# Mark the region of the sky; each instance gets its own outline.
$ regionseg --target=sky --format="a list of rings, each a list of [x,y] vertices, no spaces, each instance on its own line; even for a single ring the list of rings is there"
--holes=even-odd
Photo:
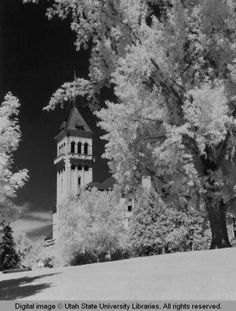
[[[0,2],[0,97],[1,103],[5,94],[10,91],[19,98],[21,105],[19,118],[22,134],[22,141],[19,148],[15,154],[15,165],[17,169],[28,168],[30,178],[24,188],[18,192],[16,203],[25,206],[24,212],[15,225],[15,230],[24,230],[32,238],[47,235],[51,227],[51,212],[56,203],[56,171],[53,165],[53,161],[56,155],[56,145],[54,138],[60,125],[67,115],[69,107],[49,112],[43,111],[43,107],[47,106],[51,95],[65,82],[73,80],[74,74],[79,77],[86,77],[88,70],[88,51],[75,52],[74,44],[75,34],[70,30],[69,21],[56,19],[49,21],[45,15],[48,0],[41,0],[38,5],[32,4],[22,4],[22,0],[6,0]],[[100,181],[107,177],[108,173],[106,162],[100,158],[104,148],[104,143],[99,138],[101,130],[96,127],[96,120],[87,108],[82,108],[81,112],[88,124],[95,133],[94,143],[95,147],[96,166],[94,170],[94,181]]]

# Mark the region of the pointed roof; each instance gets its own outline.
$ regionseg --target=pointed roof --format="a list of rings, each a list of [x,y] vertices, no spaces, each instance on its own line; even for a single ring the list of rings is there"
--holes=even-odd
[[[57,140],[61,139],[64,135],[75,136],[87,137],[91,137],[93,133],[87,123],[82,116],[78,109],[73,105],[66,120],[60,126],[58,135],[55,137]]]
[[[66,129],[71,130],[76,130],[78,129],[83,130],[87,132],[92,132],[90,128],[78,110],[74,105],[70,111],[68,119],[66,123]]]

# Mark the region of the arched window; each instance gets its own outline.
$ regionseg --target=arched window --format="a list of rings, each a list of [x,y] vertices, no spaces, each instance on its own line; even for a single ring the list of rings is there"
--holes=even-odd
[[[78,142],[77,146],[78,150],[78,154],[81,154],[82,149],[82,145],[81,142]]]
[[[89,169],[89,167],[85,165],[84,168],[85,171],[88,171]]]
[[[71,153],[73,153],[74,155],[75,151],[75,142],[71,142]]]
[[[88,153],[88,143],[85,143],[84,146],[84,154],[87,155]]]

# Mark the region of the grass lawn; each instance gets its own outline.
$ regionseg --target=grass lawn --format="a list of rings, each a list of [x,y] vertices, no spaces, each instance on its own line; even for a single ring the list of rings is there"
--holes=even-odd
[[[0,300],[8,299],[51,300],[125,300],[159,300],[176,299],[193,300],[199,299],[214,300],[221,299],[236,300],[236,248],[227,249],[181,253],[131,259],[113,262],[92,264],[81,266],[68,267],[49,269],[37,269],[32,271],[10,274],[0,274]]]

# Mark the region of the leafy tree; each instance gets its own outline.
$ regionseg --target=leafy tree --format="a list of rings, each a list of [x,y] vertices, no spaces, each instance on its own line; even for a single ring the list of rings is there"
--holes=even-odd
[[[60,236],[58,240],[63,262],[73,262],[76,256],[78,260],[86,255],[92,261],[96,260],[104,261],[105,257],[108,252],[112,253],[125,247],[125,240],[123,220],[123,215],[119,205],[119,197],[116,191],[102,192],[94,188],[90,191],[86,190],[81,191],[79,198],[72,200],[65,206],[60,207],[58,211],[59,215]]]
[[[63,104],[78,95],[86,97],[94,108],[97,108],[99,91],[107,86],[114,90],[115,102],[107,102],[106,107],[99,112],[102,127],[108,134],[104,137],[108,141],[105,155],[109,160],[111,169],[115,177],[125,190],[131,191],[138,186],[143,175],[151,176],[155,189],[165,202],[174,202],[177,207],[189,206],[198,209],[203,205],[207,211],[212,231],[211,248],[230,246],[227,233],[225,215],[228,205],[234,197],[234,182],[230,183],[225,172],[225,167],[232,171],[235,156],[236,76],[236,4],[234,0],[167,0],[102,0],[80,1],[54,0],[52,8],[47,9],[49,18],[56,16],[62,18],[71,17],[71,29],[76,33],[76,50],[90,47],[91,51],[89,78],[85,79],[81,77],[65,84],[54,93],[47,109],[53,109],[59,104]]]
[[[0,224],[4,226],[10,221],[11,221],[18,216],[20,212],[20,208],[14,205],[12,199],[15,198],[17,189],[21,188],[24,184],[28,177],[27,170],[13,171],[13,154],[18,148],[21,136],[20,129],[18,121],[18,116],[20,104],[18,99],[10,93],[9,93],[4,97],[4,101],[0,104]]]
[[[1,270],[6,269],[12,269],[17,268],[20,263],[20,256],[18,255],[12,233],[12,229],[10,225],[5,225],[3,228],[3,233],[2,240],[0,244],[0,268]]]
[[[26,264],[30,253],[32,252],[33,244],[32,242],[27,236],[24,232],[14,232],[14,234],[13,235],[16,246],[16,250],[20,258],[20,260],[22,265],[28,265]],[[38,250],[39,252],[39,247]]]
[[[205,249],[210,246],[210,233],[208,224],[206,223],[204,215],[194,210],[190,211],[177,210],[175,207],[166,205],[153,188],[151,191],[143,191],[143,189],[138,189],[136,201],[130,224],[129,237],[131,247],[136,255],[143,256],[179,251],[183,251]]]

